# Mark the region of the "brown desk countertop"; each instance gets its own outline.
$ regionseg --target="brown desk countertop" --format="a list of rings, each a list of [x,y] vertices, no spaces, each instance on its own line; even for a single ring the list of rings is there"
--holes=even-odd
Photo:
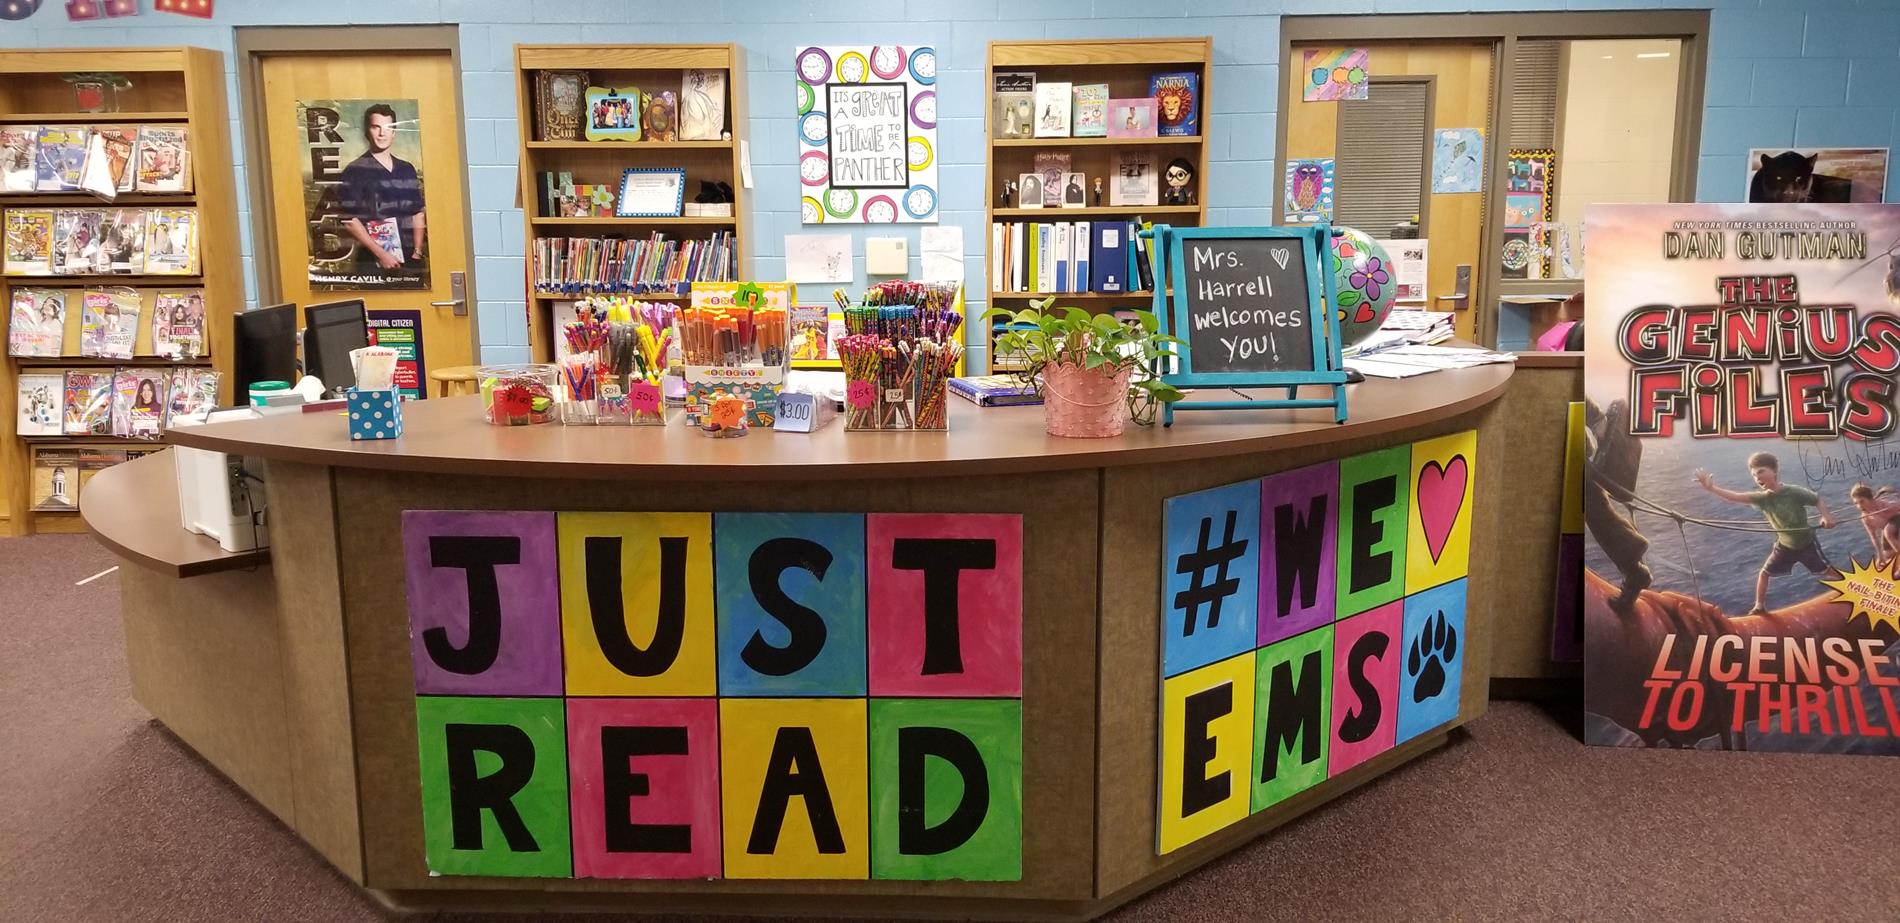
[[[88,479],[80,497],[80,514],[95,538],[120,556],[164,574],[185,577],[256,566],[268,560],[268,550],[228,553],[212,538],[187,531],[180,524],[174,463],[169,453],[159,452],[118,464],[97,473]]]
[[[845,433],[842,418],[811,435],[757,431],[736,439],[711,439],[676,421],[667,427],[492,426],[482,421],[479,397],[436,398],[404,404],[405,435],[395,440],[350,441],[341,411],[282,415],[193,427],[168,434],[169,441],[199,448],[318,465],[437,473],[559,478],[694,480],[787,480],[1000,474],[1197,460],[1361,438],[1428,425],[1500,397],[1513,371],[1510,365],[1490,365],[1402,380],[1374,379],[1349,387],[1349,421],[1335,425],[1326,410],[1219,411],[1178,414],[1173,428],[1132,426],[1120,439],[1072,439],[1045,435],[1042,407],[980,408],[953,397],[948,433]],[[1210,399],[1232,396],[1216,390]],[[1273,389],[1252,389],[1266,397]]]

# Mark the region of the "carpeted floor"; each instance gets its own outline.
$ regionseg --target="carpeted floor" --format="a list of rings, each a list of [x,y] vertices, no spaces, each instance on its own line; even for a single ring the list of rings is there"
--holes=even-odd
[[[1673,920],[1900,919],[1900,887],[1893,824],[1900,812],[1900,764],[1886,758],[1616,751],[1581,748],[1559,722],[1534,705],[1499,703],[1454,744],[1119,912],[1116,921],[1158,920],[1589,919]],[[380,920],[386,915],[281,826],[153,721],[131,700],[126,681],[115,575],[74,584],[117,563],[84,535],[0,540],[0,781],[0,920],[231,920],[235,921]]]

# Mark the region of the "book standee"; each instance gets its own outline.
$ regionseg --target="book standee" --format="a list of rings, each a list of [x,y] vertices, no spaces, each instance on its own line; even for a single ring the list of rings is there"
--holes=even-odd
[[[1182,340],[1174,368],[1161,370],[1162,379],[1182,389],[1227,389],[1238,396],[1234,399],[1182,401],[1163,407],[1162,424],[1171,425],[1176,411],[1203,410],[1333,408],[1335,423],[1347,420],[1345,385],[1349,377],[1342,363],[1338,320],[1328,306],[1335,303],[1333,276],[1326,269],[1332,227],[1321,222],[1303,227],[1181,228],[1159,225],[1141,235],[1153,241],[1157,275],[1170,283],[1154,288],[1153,309],[1168,331]],[[1284,398],[1253,397],[1242,388],[1285,388]],[[1299,397],[1301,386],[1323,387],[1328,397]]]

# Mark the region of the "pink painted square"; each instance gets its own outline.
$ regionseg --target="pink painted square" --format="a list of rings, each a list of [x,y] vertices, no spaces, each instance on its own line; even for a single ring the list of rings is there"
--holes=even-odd
[[[1022,613],[1022,517],[1012,514],[873,514],[866,517],[868,563],[867,634],[869,653],[869,689],[871,696],[1021,696]]]
[[[1403,601],[1396,601],[1335,623],[1332,715],[1328,773],[1331,778],[1394,746],[1402,643]]]
[[[573,868],[576,878],[645,879],[719,878],[722,871],[717,699],[615,698],[575,698],[566,700]],[[606,744],[625,756],[626,763],[608,769],[603,762],[603,728],[627,728],[632,732],[614,731]],[[620,850],[610,849],[608,814],[613,813]]]

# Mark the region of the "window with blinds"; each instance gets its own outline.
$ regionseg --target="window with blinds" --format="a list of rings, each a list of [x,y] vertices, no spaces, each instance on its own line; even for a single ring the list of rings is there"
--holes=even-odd
[[[1516,58],[1512,63],[1511,136],[1507,147],[1527,149],[1556,148],[1561,62],[1561,42],[1553,40],[1518,41]]]
[[[1367,99],[1340,101],[1335,170],[1335,221],[1378,237],[1389,236],[1394,228],[1424,213],[1424,198],[1429,190],[1426,161],[1428,127],[1431,122],[1429,85],[1423,82],[1374,80]]]

